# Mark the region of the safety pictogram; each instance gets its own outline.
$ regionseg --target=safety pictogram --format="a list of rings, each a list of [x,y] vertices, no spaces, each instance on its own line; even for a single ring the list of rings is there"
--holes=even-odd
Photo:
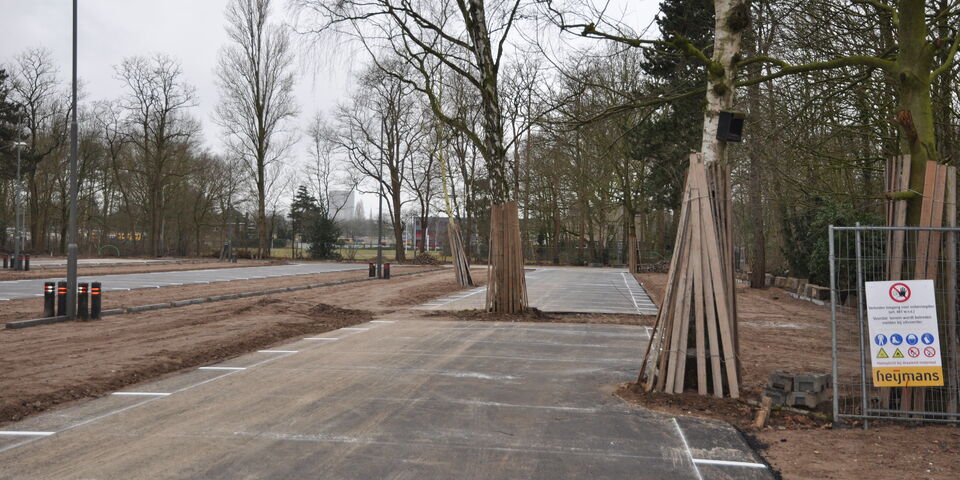
[[[903,283],[899,282],[894,284],[890,287],[889,292],[890,298],[894,301],[898,303],[906,302],[910,298],[912,293],[910,287]]]
[[[933,347],[926,347],[924,350],[924,355],[929,358],[935,357],[936,353],[936,349]]]
[[[893,355],[893,358],[904,358],[903,354],[899,348],[897,348]]]
[[[881,348],[876,358],[885,359],[889,358],[887,353],[886,353],[885,349]]]
[[[917,358],[920,354],[920,350],[916,347],[910,347],[907,352],[910,357],[913,358]]]

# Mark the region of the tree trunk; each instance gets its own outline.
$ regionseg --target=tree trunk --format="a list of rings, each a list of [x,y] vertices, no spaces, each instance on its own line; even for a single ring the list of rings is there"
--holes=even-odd
[[[734,103],[736,67],[738,61],[743,30],[748,26],[750,6],[745,0],[715,0],[715,41],[713,57],[708,68],[708,86],[706,95],[707,103],[705,113],[701,151],[704,156],[704,164],[709,165],[726,160],[726,142],[716,138],[719,122],[719,112],[733,108]]]
[[[394,169],[391,169],[391,180],[393,184],[391,191],[391,200],[393,207],[391,210],[393,229],[395,241],[395,262],[400,263],[406,260],[405,255],[405,247],[403,239],[404,226],[402,222],[402,215],[400,207],[401,195],[400,179],[392,173]]]
[[[268,253],[268,232],[266,215],[265,210],[265,168],[262,159],[258,159],[257,186],[257,200],[258,204],[257,217],[258,241],[258,248],[257,257],[262,260]]]
[[[765,288],[766,284],[766,244],[762,189],[763,165],[760,159],[762,154],[760,146],[757,141],[749,141],[748,145],[749,167],[748,196],[752,233],[752,242],[750,262],[750,287],[756,289]],[[761,116],[761,89],[759,83],[749,86],[748,93],[748,101],[750,117],[750,125],[760,125],[758,120]],[[748,48],[754,56],[759,54],[759,40],[756,36],[756,29],[751,29],[748,39]],[[762,73],[760,63],[749,66],[749,78],[758,78]]]
[[[483,138],[492,205],[491,214],[489,266],[487,298],[487,310],[499,313],[519,313],[526,309],[527,301],[517,203],[511,200],[510,186],[507,177],[507,161],[503,138],[504,132],[497,80],[498,71],[494,60],[485,14],[484,0],[469,0],[465,23],[471,38],[481,82],[480,91],[482,112]]]
[[[925,2],[921,0],[900,0],[900,23],[898,31],[899,53],[897,60],[896,80],[900,98],[899,112],[896,119],[901,132],[901,144],[903,151],[911,153],[910,188],[916,192],[923,193],[926,162],[941,160],[937,148],[931,96],[931,72],[936,51],[933,45],[927,41],[928,28],[925,15]],[[915,226],[919,224],[922,199],[922,195],[908,200],[907,225]]]

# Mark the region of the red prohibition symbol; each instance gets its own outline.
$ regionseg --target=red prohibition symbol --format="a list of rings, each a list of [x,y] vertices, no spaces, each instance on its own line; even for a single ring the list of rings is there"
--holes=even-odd
[[[935,356],[936,354],[936,350],[932,347],[927,347],[924,349],[924,353],[926,357],[931,358]]]
[[[910,298],[912,293],[910,289],[906,284],[899,282],[892,285],[889,290],[889,295],[892,300],[898,303],[906,302]]]
[[[916,347],[910,347],[908,350],[908,355],[912,358],[917,358],[920,354],[920,350]]]

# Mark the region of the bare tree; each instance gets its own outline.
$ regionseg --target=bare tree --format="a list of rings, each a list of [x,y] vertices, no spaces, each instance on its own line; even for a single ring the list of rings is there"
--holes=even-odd
[[[270,0],[231,0],[226,11],[228,24],[227,33],[232,43],[221,50],[217,68],[217,81],[220,92],[220,101],[216,110],[218,124],[225,130],[229,148],[233,154],[244,160],[250,177],[255,185],[258,233],[258,256],[262,258],[269,253],[267,211],[270,165],[280,161],[293,142],[293,136],[284,130],[288,121],[298,114],[294,96],[294,58],[288,33],[282,26],[270,23]]]
[[[394,233],[396,261],[405,260],[403,236],[404,223],[402,216],[402,207],[408,200],[403,197],[404,179],[408,177],[414,159],[422,150],[426,132],[413,90],[405,83],[377,68],[370,68],[360,79],[360,88],[349,103],[338,108],[338,130],[337,141],[340,147],[347,155],[354,169],[367,179],[382,187]]]
[[[121,101],[121,106],[126,112],[125,124],[126,137],[134,150],[134,157],[121,168],[121,175],[129,175],[139,201],[148,216],[148,237],[153,255],[163,256],[163,222],[170,189],[174,182],[185,174],[187,157],[183,151],[199,127],[196,121],[188,116],[186,110],[195,105],[195,89],[182,80],[182,69],[178,63],[166,55],[158,54],[148,59],[144,57],[132,57],[125,59],[116,69],[119,79],[124,82],[128,90],[127,94]]]
[[[336,220],[348,201],[349,195],[345,195],[340,198],[336,198],[332,195],[333,189],[339,187],[348,192],[353,191],[357,186],[359,179],[351,178],[343,172],[338,155],[340,149],[336,137],[337,133],[335,128],[327,122],[321,113],[317,113],[312,119],[307,130],[307,136],[310,142],[307,151],[310,158],[308,169],[315,194],[318,199],[325,204],[330,218]]]
[[[526,290],[516,202],[509,180],[499,82],[500,69],[512,30],[521,14],[521,0],[487,2],[482,0],[297,0],[293,2],[311,25],[306,28],[312,33],[336,30],[354,35],[361,40],[377,63],[383,49],[401,58],[414,73],[408,76],[393,73],[397,78],[423,93],[428,99],[435,116],[450,127],[466,135],[481,153],[486,164],[490,197],[492,201],[490,235],[489,287],[487,293],[487,308],[492,311],[510,313],[526,309]],[[442,69],[447,69],[468,82],[480,95],[481,130],[445,113],[437,83],[443,80]]]

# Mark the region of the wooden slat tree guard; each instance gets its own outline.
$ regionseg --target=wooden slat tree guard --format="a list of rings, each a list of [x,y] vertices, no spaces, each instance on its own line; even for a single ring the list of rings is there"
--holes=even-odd
[[[703,164],[702,154],[692,154],[684,190],[673,256],[671,261],[665,293],[641,367],[639,381],[646,391],[681,393],[688,384],[702,395],[739,397],[739,354],[737,342],[737,322],[732,249],[730,170],[728,166]],[[687,379],[687,359],[691,352],[695,359],[696,383]]]
[[[527,304],[525,281],[523,270],[523,251],[521,243],[518,212],[516,200],[491,206],[491,215],[490,260],[488,264],[488,290],[486,307],[487,311],[510,313],[521,313]],[[505,248],[498,248],[501,244]],[[500,258],[493,257],[500,254]]]
[[[957,343],[957,310],[956,234],[936,231],[918,231],[916,237],[916,245],[906,244],[904,231],[894,231],[888,235],[886,258],[888,280],[901,280],[905,278],[941,280],[947,287],[942,298],[938,298],[938,302],[945,302],[944,315],[940,320],[940,338],[945,339],[948,360],[944,366],[947,380],[955,382],[960,365],[957,361],[957,354],[960,347]],[[923,196],[918,227],[956,227],[956,167],[944,165],[931,161],[925,165]],[[909,191],[909,183],[911,159],[908,154],[888,160],[886,172],[887,210],[887,225],[897,227],[905,226],[907,222],[907,200],[897,195]],[[899,410],[927,412],[927,393],[929,389],[925,387],[913,388],[908,387],[899,389]],[[894,389],[882,388],[880,398],[881,408],[889,408],[895,405]],[[956,389],[952,389],[946,404],[946,412],[956,413],[958,408]],[[942,259],[944,267],[942,273],[937,266]]]

